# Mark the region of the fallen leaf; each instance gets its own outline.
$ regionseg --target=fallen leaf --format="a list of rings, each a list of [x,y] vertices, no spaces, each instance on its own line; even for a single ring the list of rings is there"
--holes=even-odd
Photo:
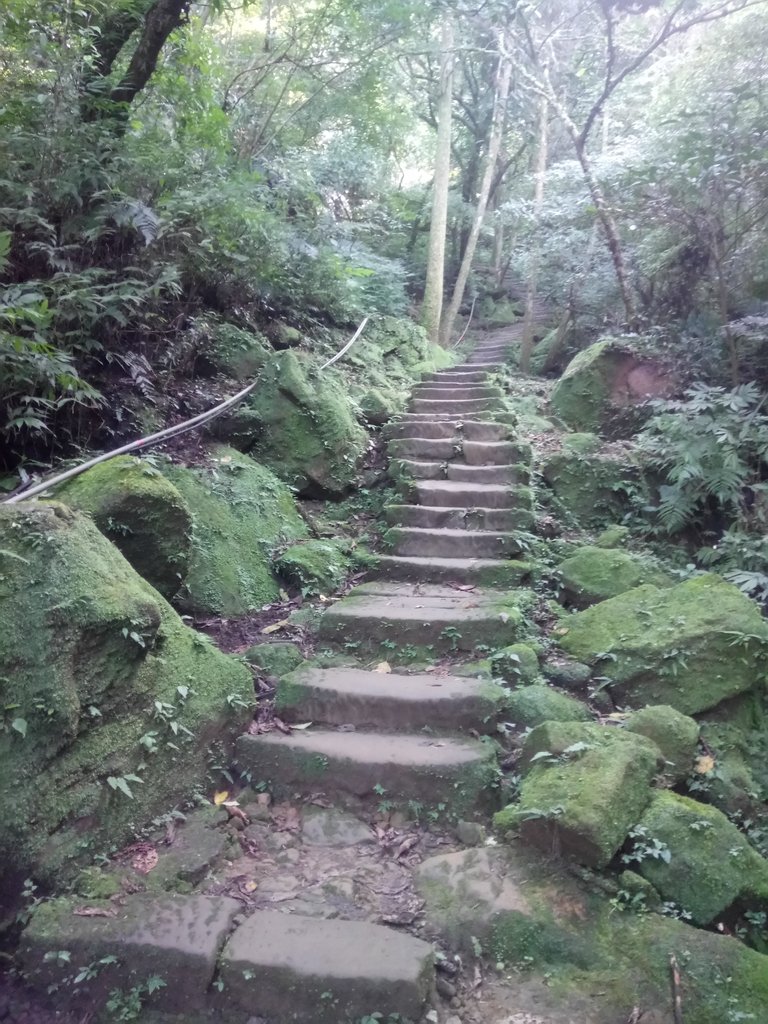
[[[697,757],[695,764],[695,772],[698,774],[709,774],[715,767],[716,762],[714,757],[710,755],[705,754]]]
[[[290,625],[290,619],[284,619],[263,628],[260,632],[265,635],[273,633],[285,628]]]
[[[84,906],[74,909],[73,913],[75,916],[90,917],[98,917],[113,918],[117,916],[115,909],[108,908]]]
[[[141,874],[148,874],[158,863],[159,857],[156,849],[150,848],[138,851],[132,859],[131,864],[132,868]]]
[[[372,672],[383,674],[387,674],[392,672],[390,664],[386,661],[382,661],[376,665]]]
[[[258,883],[253,880],[248,880],[243,883],[241,887],[245,893],[251,893],[255,891],[258,887]]]
[[[229,796],[229,791],[220,791],[215,793],[213,798],[213,802],[215,806],[220,806],[228,800]]]

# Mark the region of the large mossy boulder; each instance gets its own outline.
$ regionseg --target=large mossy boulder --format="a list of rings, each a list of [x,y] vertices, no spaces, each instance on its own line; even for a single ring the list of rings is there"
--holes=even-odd
[[[608,450],[586,451],[564,444],[562,450],[547,457],[540,466],[543,479],[562,510],[583,527],[599,527],[608,522],[620,519],[627,513],[629,498],[646,503],[649,499],[649,491],[642,466],[635,452],[626,445],[621,451],[612,446]],[[587,437],[592,435],[573,435],[573,437]]]
[[[612,681],[605,685],[616,704],[638,708],[648,704],[667,704],[687,715],[697,715],[732,697],[764,685],[768,644],[768,626],[757,605],[732,585],[712,574],[705,574],[664,590],[647,584],[578,612],[566,620],[560,631],[560,645],[573,659],[593,665],[593,674]]]
[[[202,371],[222,373],[235,379],[244,381],[255,377],[269,359],[273,350],[268,340],[258,332],[245,330],[229,323],[212,322],[204,326],[206,339],[197,369]]]
[[[0,735],[0,859],[5,871],[0,886],[12,892],[30,872],[49,883],[74,871],[77,857],[91,858],[106,846],[117,847],[130,836],[137,825],[170,808],[200,784],[207,770],[208,748],[213,740],[222,743],[225,757],[228,741],[243,728],[243,710],[253,693],[251,675],[243,665],[217,651],[208,640],[187,627],[157,591],[144,581],[87,517],[57,503],[26,503],[0,507],[0,698],[6,710]]]
[[[262,383],[248,401],[247,408],[258,417],[258,426],[247,449],[255,458],[264,463],[303,496],[337,498],[349,491],[355,480],[357,468],[367,448],[367,434],[356,420],[352,404],[340,376],[331,368],[319,374],[306,353],[288,350],[273,354],[262,372]]]
[[[305,537],[307,530],[288,487],[269,470],[235,449],[214,445],[205,464],[194,469],[170,464],[163,467],[163,473],[182,495],[192,513],[193,524],[189,568],[175,602],[189,612],[239,615],[278,599],[280,588],[272,569],[272,553],[283,544]]]
[[[560,854],[596,868],[605,867],[623,844],[628,833],[651,799],[650,784],[662,760],[659,750],[651,741],[620,729],[576,722],[547,722],[534,728],[523,745],[521,762],[524,773],[519,800],[496,815],[496,824],[501,830],[517,829],[523,839],[550,853]]]
[[[768,909],[768,861],[761,857],[739,830],[717,809],[669,791],[657,792],[639,821],[640,835],[635,838],[637,869],[665,899],[689,913],[694,924],[707,925],[735,905],[757,911]],[[646,853],[650,846],[662,851],[662,857]]]
[[[130,456],[119,456],[91,468],[57,490],[56,497],[71,507],[89,514],[103,534],[114,543],[137,572],[169,600],[175,595],[187,574],[191,548],[192,516],[188,504],[177,488],[149,463]]]
[[[583,722],[590,721],[592,716],[585,704],[575,698],[559,692],[542,683],[517,688],[505,699],[505,716],[519,728],[531,728],[546,722]]]
[[[692,770],[699,739],[700,728],[696,721],[669,706],[659,705],[650,705],[629,715],[623,726],[629,731],[646,737],[656,744],[665,760],[664,773],[676,781],[684,780]]]
[[[558,567],[562,586],[561,596],[565,604],[578,608],[583,608],[615,596],[644,584],[651,584],[659,587],[672,586],[672,577],[665,573],[652,558],[619,550],[590,546],[586,546],[577,550]]]
[[[304,596],[332,593],[342,585],[351,568],[350,545],[342,541],[327,539],[325,540],[310,540],[291,546],[276,559],[274,566],[277,573],[290,584],[299,588]]]
[[[652,359],[638,354],[632,347],[632,338],[605,338],[578,353],[567,366],[551,394],[551,407],[554,414],[572,430],[600,433],[611,438],[628,437],[635,433],[646,415],[641,408],[649,399],[671,396],[675,383],[668,370]]]

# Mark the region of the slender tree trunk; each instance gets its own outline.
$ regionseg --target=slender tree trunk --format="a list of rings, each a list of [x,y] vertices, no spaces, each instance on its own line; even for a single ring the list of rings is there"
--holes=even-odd
[[[501,144],[506,107],[510,88],[512,67],[511,58],[505,53],[501,53],[496,84],[493,113],[489,135],[488,152],[474,219],[450,302],[441,330],[441,340],[444,347],[450,343],[457,314],[463,297],[486,210],[496,164]]]
[[[440,89],[437,110],[437,131],[432,208],[426,272],[425,292],[420,317],[420,321],[427,331],[430,341],[438,343],[443,297],[448,198],[450,181],[453,73],[454,60],[453,47],[453,27],[450,16],[446,13],[441,33]]]
[[[548,153],[548,128],[549,106],[547,98],[542,96],[540,100],[533,211],[535,236],[531,254],[531,262],[526,292],[520,355],[520,368],[523,373],[529,373],[531,356],[533,348],[534,322],[534,310],[536,297],[541,250],[539,226],[543,206],[545,181]]]

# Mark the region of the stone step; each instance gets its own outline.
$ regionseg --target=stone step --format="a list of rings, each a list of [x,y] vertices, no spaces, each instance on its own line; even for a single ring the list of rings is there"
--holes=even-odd
[[[471,559],[386,556],[379,555],[374,573],[381,578],[396,581],[417,581],[426,584],[456,583],[462,585],[508,589],[527,584],[532,580],[533,567],[530,563],[514,560]]]
[[[459,462],[438,462],[402,459],[396,459],[391,467],[394,471],[391,475],[397,479],[405,478],[412,481],[442,479],[450,481],[487,484],[528,484],[530,477],[530,470],[527,466],[515,465],[495,465],[483,466],[469,465]]]
[[[426,374],[421,383],[437,382],[462,383],[474,383],[481,384],[486,382],[488,378],[488,374],[481,370],[464,370],[457,368],[451,370],[437,371]]]
[[[458,482],[446,480],[423,480],[413,483],[413,489],[417,497],[418,503],[430,506],[451,507],[515,508],[519,507],[530,508],[532,504],[532,497],[529,489],[522,487],[513,488],[503,485]]]
[[[514,443],[510,441],[471,441],[456,434],[448,438],[434,438],[418,436],[391,440],[388,445],[389,457],[402,459],[415,458],[430,461],[437,460],[448,461],[462,459],[470,466],[506,466],[530,462],[532,457],[531,446],[525,443]]]
[[[482,351],[478,350],[472,353],[470,359],[477,361],[492,361],[496,359],[503,360],[509,359],[513,351],[512,346],[508,345],[505,345],[496,347],[483,349]]]
[[[484,398],[500,398],[504,396],[501,389],[495,386],[487,385],[483,386],[458,384],[450,385],[442,385],[426,384],[415,387],[411,394],[411,398],[420,398],[440,400],[462,400]]]
[[[432,652],[471,651],[478,645],[500,647],[514,642],[518,635],[520,618],[515,609],[510,610],[506,605],[514,603],[516,596],[493,592],[466,595],[446,587],[425,587],[377,581],[356,587],[347,597],[329,607],[321,617],[319,631],[321,639],[338,644],[359,643],[363,648],[379,653],[390,651],[395,655],[400,647],[427,648]]]
[[[479,360],[467,361],[459,368],[472,372],[480,369],[489,372],[502,370],[506,368],[506,363],[497,359],[492,360],[494,361],[478,359]]]
[[[428,529],[409,527],[392,527],[386,532],[384,540],[395,556],[408,556],[449,558],[482,558],[499,559],[518,555],[522,549],[515,534],[489,531],[471,531],[459,529]]]
[[[429,730],[488,733],[493,731],[495,720],[504,703],[505,691],[495,684],[470,678],[421,674],[378,673],[357,668],[322,668],[310,664],[281,679],[275,699],[275,708],[286,722],[309,722],[321,726],[354,726],[358,729],[415,732]]]
[[[436,460],[447,461],[461,457],[462,451],[462,440],[458,435],[444,438],[417,437],[390,440],[387,449],[390,458],[405,459],[412,457],[424,457],[430,460]]]
[[[514,437],[514,430],[509,424],[490,421],[445,419],[433,419],[426,417],[406,417],[384,426],[383,431],[384,437],[391,440],[413,438],[448,439],[460,435],[467,440],[476,441],[508,441]]]
[[[261,1019],[296,1024],[334,1024],[366,1018],[374,1009],[386,1017],[421,1019],[434,977],[432,945],[401,931],[364,921],[330,920],[274,911],[255,910],[237,928],[222,951],[219,969],[221,1015],[215,1019],[240,1021]]]
[[[505,407],[501,399],[490,397],[492,398],[464,399],[438,399],[412,398],[409,403],[409,409],[414,412],[443,412],[458,417],[473,413],[491,410],[503,410]]]
[[[273,732],[261,735],[243,735],[236,741],[236,757],[241,772],[248,777],[266,781],[276,797],[322,793],[332,795],[335,803],[351,805],[364,801],[375,805],[384,798],[404,806],[410,799],[431,808],[440,803],[459,814],[474,810],[473,804],[488,807],[489,795],[481,781],[488,782],[495,757],[490,743],[461,738],[436,738],[423,735],[311,729],[286,734]]]
[[[474,440],[467,438],[462,443],[462,453],[466,462],[470,465],[484,466],[509,465],[523,463],[531,464],[532,456],[531,445],[525,442]]]
[[[518,423],[518,416],[504,407],[503,411],[493,410],[475,413],[459,414],[448,412],[424,412],[409,410],[401,416],[399,422],[414,424],[421,422],[446,422],[453,423],[459,431],[463,426],[464,422],[468,420],[499,423],[516,427]]]
[[[532,510],[520,508],[511,509],[437,507],[403,504],[394,504],[385,507],[384,516],[387,523],[391,526],[462,529],[467,531],[486,530],[512,531],[517,530],[529,530],[535,521]]]

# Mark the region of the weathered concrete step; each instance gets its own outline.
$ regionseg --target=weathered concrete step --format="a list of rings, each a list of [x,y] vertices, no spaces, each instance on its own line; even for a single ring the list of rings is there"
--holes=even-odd
[[[497,398],[459,399],[430,399],[417,397],[410,400],[409,409],[415,412],[444,412],[456,416],[467,415],[465,414],[492,410],[504,410],[503,400]]]
[[[470,370],[454,368],[450,370],[437,371],[426,374],[421,383],[435,382],[482,383],[486,382],[488,378],[488,374],[481,370]]]
[[[467,531],[484,530],[498,530],[502,531],[527,530],[533,525],[534,519],[532,510],[520,508],[514,509],[435,507],[420,505],[394,504],[385,507],[384,514],[387,523],[391,526],[462,529]]]
[[[441,400],[462,400],[482,398],[503,398],[503,392],[499,387],[488,385],[483,386],[473,385],[444,385],[427,384],[416,386],[412,392],[412,397]]]
[[[388,453],[390,457],[404,459],[411,458],[447,461],[462,459],[470,466],[506,466],[531,462],[532,452],[530,444],[507,441],[470,441],[457,434],[449,438],[412,437],[391,440],[388,445]]]
[[[467,440],[488,442],[513,440],[515,434],[514,429],[507,423],[477,420],[438,419],[420,417],[404,417],[383,427],[384,437],[390,440],[412,438],[451,439],[459,435]]]
[[[530,583],[534,567],[530,563],[514,560],[499,560],[472,558],[442,558],[387,556],[379,555],[374,573],[381,578],[396,581],[416,581],[426,584],[456,583],[484,587],[509,589]]]
[[[471,485],[466,483],[446,480],[424,480],[415,482],[412,486],[420,504],[443,507],[462,507],[471,508],[478,506],[485,508],[530,508],[532,504],[532,495],[527,487],[512,487],[501,485],[476,483]]]
[[[480,733],[493,731],[493,724],[504,703],[505,691],[495,684],[475,679],[446,676],[370,672],[356,668],[339,668],[325,669],[309,665],[281,679],[275,699],[275,706],[282,718],[289,722],[310,722],[320,726],[354,725],[358,729],[417,732],[425,728],[444,731],[465,732],[471,729]]]
[[[442,479],[450,481],[489,484],[527,485],[530,478],[530,470],[527,466],[515,465],[494,465],[484,466],[468,465],[458,462],[438,462],[402,459],[393,460],[390,469],[390,475],[399,480],[404,478],[411,481]]]
[[[222,953],[219,976],[222,985],[221,1006],[240,1012],[236,1020],[263,1018],[282,1024],[335,1024],[366,1018],[374,1008],[384,1016],[420,1019],[433,981],[433,950],[431,945],[404,932],[363,921],[329,920],[273,911],[255,911],[238,926]]]
[[[461,457],[462,453],[462,438],[455,434],[449,437],[439,438],[422,437],[418,436],[391,440],[386,447],[390,458],[405,459],[412,457],[426,457],[427,459],[447,461]]]
[[[241,771],[253,778],[267,781],[276,795],[322,792],[333,795],[335,802],[350,804],[356,801],[378,802],[386,793],[393,801],[415,800],[430,807],[442,802],[458,812],[470,810],[475,802],[487,807],[489,801],[480,781],[485,774],[486,783],[495,758],[490,744],[462,738],[432,738],[422,735],[310,729],[286,736],[280,733],[241,736],[236,742],[236,757]]]
[[[466,361],[461,367],[469,371],[474,371],[480,369],[490,372],[500,370],[506,368],[506,363],[500,360],[496,359],[492,361],[488,360]]]
[[[387,532],[384,539],[386,544],[390,545],[393,554],[400,556],[435,557],[442,558],[486,558],[497,559],[514,556],[520,553],[521,547],[515,534],[489,531],[470,531],[459,529],[429,529],[409,527],[392,527]]]
[[[520,593],[510,594],[492,592],[466,595],[446,587],[423,587],[377,581],[357,587],[345,598],[327,609],[320,620],[319,632],[322,639],[335,643],[358,643],[364,648],[374,651],[389,649],[396,653],[398,647],[406,646],[427,647],[435,651],[473,650],[477,644],[498,647],[514,642],[519,633],[521,618],[515,606]]]

